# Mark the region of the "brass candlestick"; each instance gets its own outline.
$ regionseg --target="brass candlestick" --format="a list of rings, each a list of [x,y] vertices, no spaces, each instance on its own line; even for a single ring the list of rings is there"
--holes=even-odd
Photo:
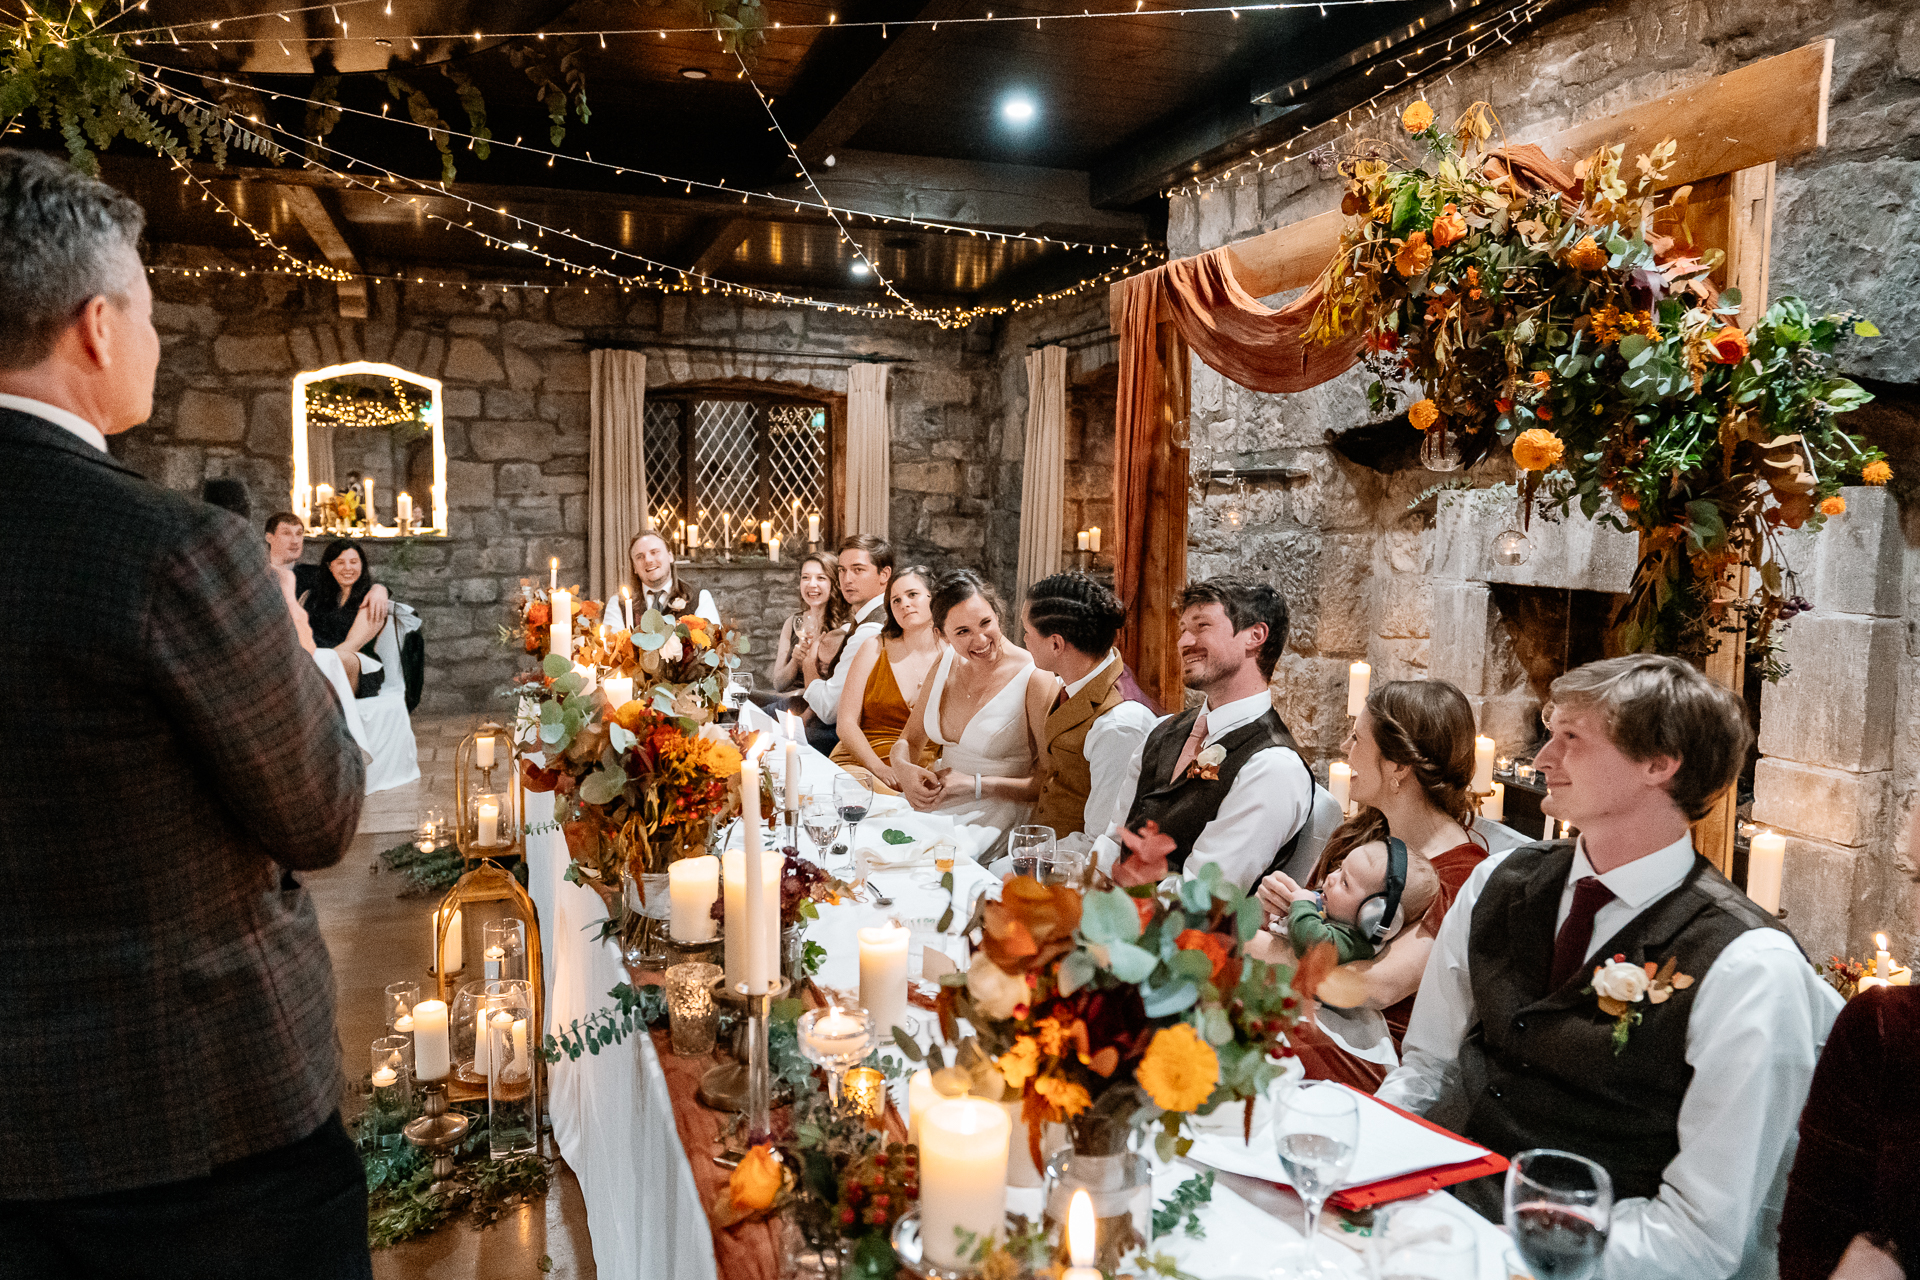
[[[470,1122],[466,1116],[449,1109],[446,1079],[422,1082],[423,1114],[404,1126],[402,1133],[409,1142],[432,1156],[434,1180],[430,1190],[441,1192],[452,1174],[456,1148],[469,1132]]]

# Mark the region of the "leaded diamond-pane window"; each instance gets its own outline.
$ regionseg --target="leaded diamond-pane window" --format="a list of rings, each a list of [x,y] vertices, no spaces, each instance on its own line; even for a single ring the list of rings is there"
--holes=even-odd
[[[699,525],[702,543],[717,545],[724,537],[737,549],[758,548],[760,523],[766,521],[790,549],[804,544],[810,515],[820,515],[824,526],[830,506],[829,427],[826,407],[814,403],[747,396],[650,396],[646,416],[646,451],[649,497],[656,526],[676,529],[681,521]]]

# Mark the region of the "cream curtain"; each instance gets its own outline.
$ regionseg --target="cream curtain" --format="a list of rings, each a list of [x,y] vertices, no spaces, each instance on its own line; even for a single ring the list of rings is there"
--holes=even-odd
[[[869,534],[888,539],[890,495],[890,421],[887,403],[888,366],[884,364],[854,364],[849,369],[847,423],[847,485],[844,534]]]
[[[335,476],[334,441],[334,425],[330,423],[319,423],[309,420],[307,430],[309,484],[316,487],[322,483],[337,489]]]
[[[588,559],[588,594],[599,601],[616,592],[627,575],[626,546],[632,537],[647,527],[648,500],[645,479],[643,426],[646,359],[643,353],[619,350],[595,350],[590,353],[590,445]]]
[[[1027,355],[1028,393],[1015,611],[1030,585],[1061,570],[1064,527],[1064,483],[1067,349],[1059,345],[1050,345]]]

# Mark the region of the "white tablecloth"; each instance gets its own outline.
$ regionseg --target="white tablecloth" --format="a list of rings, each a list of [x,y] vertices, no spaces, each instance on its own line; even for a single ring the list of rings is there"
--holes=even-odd
[[[551,1108],[556,1142],[583,1189],[597,1272],[605,1280],[718,1280],[710,1229],[674,1124],[666,1084],[650,1037],[642,1035],[551,1069]],[[614,944],[594,941],[605,909],[596,893],[562,880],[568,863],[563,837],[551,832],[528,838],[530,889],[541,918],[550,1029],[609,1005],[607,993],[627,977]],[[1198,1241],[1176,1234],[1154,1244],[1192,1274],[1215,1280],[1269,1275],[1274,1245],[1300,1240],[1300,1210],[1292,1192],[1254,1179],[1221,1173],[1210,1205],[1200,1215],[1207,1234]],[[931,864],[873,871],[869,883],[894,900],[888,907],[866,902],[824,908],[808,935],[828,950],[818,984],[851,993],[858,987],[857,929],[895,917],[914,930],[909,973],[919,974],[921,947],[931,944],[964,964],[960,940],[931,931],[948,902]],[[916,845],[888,846],[883,832],[896,829],[920,842],[943,831],[941,821],[914,814],[898,801],[884,802],[860,827],[858,845],[889,855],[917,852]],[[1478,1235],[1480,1280],[1504,1280],[1505,1234],[1443,1192],[1423,1199],[1471,1225]],[[965,860],[965,831],[956,868],[956,930],[973,899],[993,882],[984,869]],[[819,753],[803,747],[802,787],[826,796],[839,769]],[[1328,1239],[1321,1254],[1361,1278],[1367,1273],[1359,1252]],[[1196,1170],[1182,1163],[1159,1169],[1155,1197],[1162,1198]],[[1040,1208],[1040,1192],[1012,1190],[1008,1208],[1033,1215]],[[536,825],[551,819],[551,795],[529,797],[527,820]],[[923,1046],[933,1030],[931,1014],[915,1010]],[[829,868],[850,880],[849,861],[842,857]],[[894,1101],[904,1109],[904,1080]],[[802,850],[816,854],[802,832]]]

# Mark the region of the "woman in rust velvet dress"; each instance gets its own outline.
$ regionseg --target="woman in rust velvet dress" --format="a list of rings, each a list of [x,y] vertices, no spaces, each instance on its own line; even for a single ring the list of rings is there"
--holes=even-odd
[[[839,741],[829,758],[854,776],[867,782],[877,794],[895,796],[901,791],[888,755],[905,729],[921,686],[946,647],[933,623],[930,607],[931,573],[923,566],[911,566],[896,573],[887,585],[887,620],[881,634],[845,660],[850,662],[837,722]]]
[[[1475,724],[1470,704],[1456,687],[1444,681],[1402,681],[1384,683],[1372,692],[1343,748],[1353,769],[1350,795],[1357,812],[1331,835],[1307,887],[1315,887],[1354,850],[1384,841],[1389,833],[1429,858],[1441,881],[1441,893],[1421,917],[1403,923],[1373,959],[1340,967],[1323,982],[1318,1023],[1299,1026],[1292,1038],[1309,1078],[1337,1080],[1371,1093],[1395,1065],[1421,977],[1446,909],[1488,850],[1470,837]],[[1284,920],[1289,904],[1285,891],[1293,882],[1276,872],[1257,891],[1269,917]],[[1290,961],[1283,934],[1265,942],[1269,956]]]

